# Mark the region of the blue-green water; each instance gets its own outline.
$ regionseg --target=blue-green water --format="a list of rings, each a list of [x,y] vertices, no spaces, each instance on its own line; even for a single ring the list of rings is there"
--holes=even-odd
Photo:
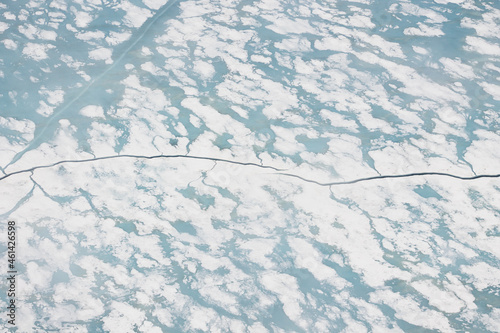
[[[17,223],[16,325],[10,325],[2,314],[1,328],[21,332],[193,332],[197,331],[274,332],[402,332],[439,331],[500,332],[499,180],[492,177],[467,181],[449,177],[499,174],[500,6],[496,1],[451,0],[417,1],[126,1],[118,2],[10,2],[0,5],[0,171],[0,198],[2,270],[7,274],[7,220]],[[324,187],[325,183],[432,171],[441,175],[381,179]],[[0,304],[4,309],[9,301],[7,284],[1,286]]]

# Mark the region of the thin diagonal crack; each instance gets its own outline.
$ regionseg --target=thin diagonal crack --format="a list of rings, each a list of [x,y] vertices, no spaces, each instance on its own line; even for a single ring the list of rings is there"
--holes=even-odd
[[[129,44],[113,62],[113,63],[95,78],[86,86],[74,97],[66,103],[62,105],[62,107],[51,115],[46,121],[46,123],[50,123],[54,121],[77,101],[92,87],[104,77],[109,72],[119,64],[132,48],[136,46],[138,43],[145,35],[156,21],[165,14],[167,10],[180,0],[170,0],[162,7],[137,30],[138,36],[129,42]],[[17,161],[28,151],[39,144],[39,140],[43,137],[45,132],[50,127],[46,125],[34,138],[29,145],[15,155],[12,159],[4,168],[15,163]]]
[[[157,155],[149,156],[125,154],[127,155],[122,155],[106,156],[88,159],[76,160],[65,160],[46,165],[36,166],[28,169],[20,170],[5,174],[4,176],[0,177],[0,181],[17,174],[32,172],[38,169],[50,168],[59,165],[69,163],[82,163],[113,159],[124,158],[147,159],[149,160],[163,158],[182,158],[202,160],[209,160],[216,163],[219,162],[234,164],[245,166],[252,166],[265,169],[271,169],[278,172],[277,174],[295,178],[321,186],[328,186],[347,185],[374,180],[381,179],[406,178],[420,176],[440,176],[453,178],[461,180],[473,180],[483,178],[500,178],[500,174],[483,174],[467,177],[460,176],[452,174],[440,172],[422,172],[394,175],[383,175],[360,178],[348,181],[326,182],[321,182],[290,173],[282,172],[286,169],[281,169],[273,166],[265,165],[249,162],[243,162],[225,159],[201,156],[185,155]]]

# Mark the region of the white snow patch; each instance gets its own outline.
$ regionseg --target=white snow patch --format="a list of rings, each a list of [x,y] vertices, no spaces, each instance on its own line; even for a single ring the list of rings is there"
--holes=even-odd
[[[258,62],[266,64],[270,64],[272,60],[271,58],[256,54],[255,54],[250,57],[253,62]]]
[[[135,330],[142,324],[146,317],[144,313],[141,309],[132,306],[126,303],[122,303],[115,301],[113,301],[110,307],[112,309],[110,313],[105,317],[102,320],[104,324],[103,325],[104,330],[111,332],[119,333],[126,332],[131,332]]]
[[[112,54],[112,49],[105,48],[101,47],[93,50],[89,52],[89,58],[93,59],[94,60],[104,60],[106,64],[110,64],[114,62],[111,58]]]
[[[412,46],[413,49],[416,53],[424,55],[426,55],[430,52],[428,50],[422,47],[416,46]]]
[[[417,27],[412,27],[404,29],[403,33],[406,35],[415,36],[436,37],[442,36],[445,34],[444,33],[439,27],[431,26],[419,22]]]
[[[39,106],[36,110],[36,112],[46,117],[51,116],[54,111],[55,108],[53,106],[49,106],[45,101],[40,101]]]
[[[131,32],[125,31],[126,32],[121,32],[111,31],[107,37],[105,39],[108,44],[113,46],[121,43],[128,40],[131,36]]]
[[[491,266],[484,262],[480,262],[473,265],[467,266],[463,266],[460,268],[461,272],[470,276],[475,288],[481,291],[489,287],[496,287],[500,285],[500,269]]]
[[[18,46],[16,42],[10,39],[4,39],[2,42],[4,45],[6,49],[12,50],[16,50]]]
[[[388,290],[379,290],[370,294],[370,302],[382,303],[388,305],[396,312],[395,316],[400,319],[407,321],[408,323],[432,330],[437,330],[441,332],[451,333],[455,331],[450,326],[448,319],[441,313],[433,310],[423,308],[416,301],[409,297],[406,297]]]
[[[304,296],[300,290],[299,286],[295,277],[285,274],[275,272],[267,272],[260,277],[260,281],[264,287],[271,292],[276,294],[283,305],[283,310],[290,320],[291,320],[300,326],[305,322],[301,317],[302,313],[301,304],[304,303]]]
[[[319,50],[330,50],[342,52],[349,52],[352,50],[351,45],[351,41],[345,36],[340,35],[337,37],[324,37],[323,39],[315,40],[314,47]]]
[[[101,39],[105,37],[105,34],[101,31],[87,31],[85,32],[80,32],[75,35],[76,38],[81,40],[88,41],[94,39]]]
[[[473,132],[479,139],[472,142],[465,152],[464,157],[474,168],[475,172],[479,174],[496,174],[500,168],[500,151],[496,148],[500,146],[500,135],[493,132],[481,129]]]
[[[24,55],[36,61],[40,61],[48,58],[47,51],[50,49],[55,48],[55,46],[50,44],[45,44],[27,43],[22,52]]]
[[[8,23],[4,22],[0,22],[0,33],[2,33],[6,30],[8,29],[9,25]]]
[[[311,51],[311,43],[305,38],[288,38],[274,44],[276,48],[289,51],[296,52],[306,52]]]
[[[440,311],[448,313],[456,313],[460,312],[465,305],[460,299],[456,297],[454,293],[443,290],[434,284],[429,280],[422,280],[411,283],[413,288],[414,288],[422,294],[428,299],[430,305],[437,307]]]
[[[92,23],[93,18],[89,13],[81,11],[74,11],[75,18],[75,22],[76,26],[80,28],[84,28],[88,26],[91,21]]]
[[[84,107],[78,112],[82,115],[91,118],[104,118],[104,111],[102,107],[103,106],[93,105],[89,105]]]
[[[474,51],[482,54],[494,56],[500,56],[500,46],[497,44],[491,43],[483,38],[471,36],[467,36],[466,39],[467,46],[464,48],[469,51]]]
[[[163,6],[169,1],[167,0],[143,0],[143,3],[148,7],[151,9],[156,10],[160,9]]]
[[[450,73],[453,77],[457,78],[461,78],[474,79],[476,76],[474,72],[472,67],[463,63],[460,59],[456,58],[457,59],[444,58],[444,57],[439,59],[439,62],[443,64],[446,72]]]
[[[492,96],[494,100],[500,101],[500,85],[492,84],[485,82],[479,82],[479,83],[486,92]]]
[[[274,23],[265,27],[279,34],[285,35],[302,34],[308,33],[313,34],[317,31],[311,26],[307,20],[303,19],[295,19],[295,20],[285,16],[275,17],[264,15],[262,16],[267,19]]]
[[[212,78],[215,73],[215,69],[213,65],[212,64],[205,61],[199,60],[195,60],[193,66],[193,70],[199,75],[201,79],[206,80]]]
[[[153,15],[153,14],[150,10],[136,6],[128,1],[124,1],[118,6],[126,12],[124,19],[124,24],[130,27],[136,28],[140,27],[147,19]]]

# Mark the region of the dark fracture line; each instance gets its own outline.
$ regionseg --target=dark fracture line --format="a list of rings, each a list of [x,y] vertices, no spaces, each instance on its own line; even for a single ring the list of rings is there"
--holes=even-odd
[[[37,166],[27,169],[15,171],[11,173],[8,173],[4,176],[0,177],[0,181],[17,174],[25,173],[34,171],[38,169],[50,168],[59,165],[69,163],[83,163],[104,160],[122,158],[149,159],[148,160],[163,158],[186,158],[191,159],[206,160],[218,162],[222,162],[246,166],[253,166],[267,169],[271,169],[279,172],[281,171],[285,171],[285,169],[281,169],[271,166],[263,165],[255,163],[247,162],[242,162],[218,158],[188,155],[161,155],[147,156],[139,155],[123,154],[125,155],[106,156],[87,159],[77,160],[64,160],[60,161],[50,164],[45,165]]]
[[[276,171],[281,175],[292,177],[299,179],[306,182],[313,183],[320,186],[328,186],[347,185],[374,180],[381,179],[406,178],[420,176],[441,176],[453,178],[461,180],[473,180],[483,178],[500,178],[500,174],[486,174],[464,177],[442,172],[422,172],[394,175],[382,175],[355,179],[348,181],[341,181],[324,183],[302,177],[298,175],[282,172],[286,169],[281,169],[271,166],[248,162],[242,162],[219,158],[188,155],[156,155],[150,156],[125,154],[121,155],[107,156],[78,160],[65,160],[45,165],[37,166],[27,169],[15,171],[11,173],[6,173],[4,176],[0,177],[0,181],[17,174],[32,172],[38,169],[50,168],[59,165],[69,163],[83,163],[103,160],[123,158],[148,159],[149,160],[163,158],[182,158],[202,160],[207,160],[215,162],[221,162],[245,166],[252,166],[267,169],[271,169]]]
[[[449,177],[461,180],[473,180],[481,178],[500,178],[500,174],[491,174],[477,175],[469,177],[464,177],[446,173],[440,172],[416,172],[418,173],[413,173],[394,175],[382,175],[370,177],[360,178],[348,181],[342,181],[323,183],[313,180],[302,177],[294,174],[286,173],[279,173],[282,175],[288,176],[300,179],[307,182],[317,184],[315,185],[324,186],[350,185],[352,184],[374,180],[382,179],[403,178],[407,178],[419,176],[442,176]]]

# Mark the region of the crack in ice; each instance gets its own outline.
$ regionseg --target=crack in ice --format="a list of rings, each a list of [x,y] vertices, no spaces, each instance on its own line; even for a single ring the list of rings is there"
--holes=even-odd
[[[6,173],[5,176],[0,177],[0,181],[14,175],[19,174],[30,172],[40,169],[50,168],[59,165],[69,163],[81,163],[92,162],[102,160],[121,158],[151,159],[168,158],[183,158],[203,160],[208,160],[216,162],[221,162],[240,165],[247,166],[253,166],[261,168],[270,169],[280,172],[286,169],[280,169],[272,166],[262,165],[256,163],[248,162],[242,162],[225,159],[208,157],[188,155],[156,155],[150,156],[125,154],[121,155],[105,156],[87,159],[77,160],[64,160],[60,161],[50,164],[38,166],[22,170],[15,171],[10,173]]]
[[[392,175],[383,175],[368,177],[359,178],[347,181],[325,182],[324,183],[317,181],[305,178],[301,176],[293,174],[287,173],[279,173],[279,174],[300,179],[304,181],[316,184],[322,186],[328,186],[347,185],[374,180],[381,179],[403,178],[407,178],[419,176],[440,176],[449,177],[461,180],[473,180],[483,178],[500,178],[500,174],[482,174],[468,177],[460,176],[452,174],[440,172],[417,172],[413,173]]]
[[[163,158],[182,158],[212,161],[216,163],[212,169],[220,162],[245,166],[252,166],[265,169],[271,169],[277,172],[276,174],[295,178],[311,183],[321,186],[326,186],[349,185],[379,179],[384,179],[407,178],[421,176],[437,176],[448,177],[463,180],[474,180],[482,178],[500,178],[500,174],[483,174],[465,177],[443,172],[419,172],[403,174],[389,175],[383,175],[359,178],[347,181],[321,182],[290,173],[285,173],[286,169],[281,169],[273,166],[265,165],[249,162],[243,162],[219,158],[201,156],[187,155],[155,155],[151,156],[126,154],[122,155],[105,156],[88,159],[76,160],[63,160],[51,164],[36,166],[30,168],[7,173],[4,176],[0,177],[0,181],[17,174],[32,172],[38,169],[50,168],[59,165],[69,163],[82,163],[121,158],[149,159],[148,160]]]

